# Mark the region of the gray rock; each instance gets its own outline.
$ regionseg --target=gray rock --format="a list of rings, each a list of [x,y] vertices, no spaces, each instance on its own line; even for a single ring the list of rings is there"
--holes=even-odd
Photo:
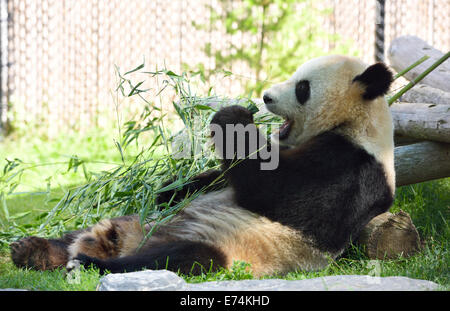
[[[376,277],[360,275],[343,275],[339,276],[330,276],[301,280],[281,280],[277,279],[259,280],[226,281],[220,282],[209,282],[189,285],[189,290],[234,291],[255,291],[259,290],[276,291],[402,291],[407,290],[411,291],[434,290],[438,288],[438,285],[429,281],[413,279],[405,277]]]
[[[126,273],[109,274],[101,278],[97,290],[100,291],[168,291],[187,290],[187,283],[175,273],[165,270],[145,270],[145,271]]]
[[[28,291],[25,289],[9,288],[8,288],[0,288],[0,291]]]
[[[106,291],[116,290],[149,291],[167,290],[178,291],[186,290],[191,291],[328,291],[413,291],[434,290],[438,289],[438,284],[428,281],[415,279],[404,277],[376,277],[361,275],[348,275],[330,276],[301,280],[286,280],[276,279],[254,280],[228,281],[217,281],[194,284],[189,284],[172,272],[161,270],[154,271],[146,270],[147,271],[118,274],[111,274],[104,277],[100,280],[100,284],[97,290]]]
[[[429,281],[419,280],[403,277],[377,277],[358,275],[343,275],[341,276],[330,276],[301,280],[281,280],[277,279],[259,280],[226,281],[220,282],[209,282],[198,284],[189,285],[189,290],[204,290],[225,291],[229,290],[236,291],[254,291],[258,290],[279,291],[359,291],[375,291],[432,290],[437,289],[438,285]]]

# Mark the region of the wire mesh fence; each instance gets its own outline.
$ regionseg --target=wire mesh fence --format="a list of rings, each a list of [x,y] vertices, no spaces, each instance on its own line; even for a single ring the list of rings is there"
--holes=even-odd
[[[34,123],[47,124],[51,132],[65,127],[83,129],[99,122],[99,115],[111,109],[111,91],[116,84],[114,64],[125,70],[133,68],[145,58],[148,68],[166,67],[176,72],[183,70],[183,64],[203,63],[208,68],[214,68],[215,60],[204,53],[203,49],[208,42],[214,50],[226,51],[232,44],[243,45],[256,39],[245,34],[226,35],[223,25],[212,25],[211,8],[220,8],[220,0],[176,0],[170,1],[156,0],[0,0],[1,34],[1,80],[0,122],[4,128],[8,121],[21,124]],[[393,0],[384,2],[384,43],[386,48],[395,37],[406,34],[417,35],[440,50],[447,51],[450,47],[450,0]],[[359,52],[360,57],[367,62],[375,61],[376,23],[376,0],[322,0],[313,4],[328,9],[330,13],[319,17],[325,32],[339,35],[340,41],[323,42],[323,50],[330,50],[343,41],[351,43]],[[237,62],[228,69],[237,75],[222,81],[216,91],[226,96],[235,97],[243,93],[242,76],[251,79],[255,74],[248,68]],[[226,9],[246,5],[242,0],[229,0],[221,13],[226,14]],[[200,29],[193,25],[193,21],[204,26]]]

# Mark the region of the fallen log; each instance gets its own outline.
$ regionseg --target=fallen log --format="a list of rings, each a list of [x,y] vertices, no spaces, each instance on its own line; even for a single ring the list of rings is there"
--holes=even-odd
[[[440,105],[424,103],[394,103],[390,108],[394,124],[395,135],[410,137],[419,140],[429,140],[450,143],[450,105]]]
[[[417,252],[420,248],[420,238],[418,233],[409,216],[406,212],[401,211],[395,214],[388,212],[379,215],[371,220],[362,231],[357,242],[363,246],[367,256],[371,259],[394,259],[400,256],[407,257]]]
[[[450,105],[450,92],[446,92],[439,89],[428,86],[424,84],[419,84],[412,88],[403,95],[400,99],[401,102],[412,103],[426,103],[439,105],[441,104]]]
[[[399,72],[412,64],[427,54],[430,58],[418,66],[414,68],[405,74],[404,77],[411,81],[415,79],[420,74],[445,54],[434,48],[419,38],[414,36],[402,36],[393,40],[388,51],[388,58],[392,67]],[[448,60],[443,63],[435,70],[428,74],[421,82],[422,83],[432,87],[440,89],[447,92],[450,92],[450,61]]]
[[[397,147],[394,149],[396,180],[396,185],[397,187],[441,178],[450,177],[450,144],[427,141],[419,143],[405,146]]]
[[[398,134],[395,134],[394,137],[394,143],[395,147],[409,145],[417,143],[425,141],[424,140],[411,137]]]

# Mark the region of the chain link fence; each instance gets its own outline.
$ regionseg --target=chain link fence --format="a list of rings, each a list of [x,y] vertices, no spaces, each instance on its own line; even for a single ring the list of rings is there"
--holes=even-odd
[[[0,0],[1,34],[1,76],[0,126],[4,130],[9,122],[25,124],[47,124],[50,132],[57,131],[63,128],[83,129],[98,123],[101,116],[108,117],[103,112],[113,110],[110,91],[116,86],[114,64],[125,70],[133,69],[144,57],[148,68],[165,67],[179,73],[185,64],[203,63],[208,68],[214,68],[214,59],[206,56],[202,48],[209,42],[214,50],[226,50],[231,42],[240,45],[255,39],[241,34],[230,36],[223,31],[223,25],[211,25],[211,12],[208,6],[216,8],[220,6],[217,0],[172,0]],[[384,6],[384,44],[386,48],[396,36],[408,34],[417,35],[444,52],[450,49],[450,0],[386,0]],[[367,63],[375,60],[377,5],[375,0],[324,0],[313,4],[330,9],[331,13],[321,17],[324,30],[330,34],[338,34],[343,41],[350,42]],[[220,83],[218,92],[226,96],[235,97],[243,93],[242,81],[232,77]],[[229,69],[238,76],[252,77],[252,72],[236,63]],[[243,6],[242,0],[228,1],[229,8]],[[324,49],[328,51],[341,41],[324,42]],[[201,30],[193,26],[193,22],[205,25]]]

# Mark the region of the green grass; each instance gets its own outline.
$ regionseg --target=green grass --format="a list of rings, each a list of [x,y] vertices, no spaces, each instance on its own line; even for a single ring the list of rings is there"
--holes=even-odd
[[[94,291],[98,284],[100,278],[97,270],[81,270],[79,279],[69,278],[65,270],[61,269],[54,271],[36,271],[25,269],[17,269],[8,258],[8,255],[5,249],[0,251],[0,288],[17,288],[30,290],[65,291]]]
[[[121,162],[121,157],[114,145],[114,140],[119,136],[118,132],[111,127],[107,129],[96,128],[92,129],[81,135],[77,132],[73,131],[69,131],[51,139],[47,138],[44,133],[38,133],[38,135],[34,135],[28,132],[24,132],[6,137],[3,142],[0,139],[0,167],[3,168],[6,163],[6,159],[11,160],[18,158],[25,163],[40,165],[35,168],[27,170],[23,175],[20,182],[20,188],[15,190],[21,192],[32,192],[41,191],[47,188],[49,183],[51,188],[56,188],[83,183],[86,179],[80,167],[80,171],[68,170],[68,161],[75,155],[84,162],[87,170],[100,170],[109,168]],[[137,150],[131,146],[127,151],[127,155],[134,154]]]
[[[7,164],[5,159],[19,158],[25,163],[33,164],[48,163],[52,165],[42,165],[26,170],[21,177],[19,186],[15,190],[17,194],[8,196],[6,202],[7,209],[10,216],[26,214],[13,220],[14,225],[26,227],[37,224],[43,221],[43,216],[54,207],[67,191],[75,188],[87,182],[86,177],[82,169],[68,171],[68,161],[74,154],[84,161],[87,171],[97,171],[106,170],[119,164],[122,160],[114,144],[114,131],[101,129],[95,129],[83,135],[73,134],[63,134],[53,139],[42,138],[27,134],[21,137],[8,137],[0,143],[0,168]],[[69,282],[63,269],[55,271],[36,271],[16,268],[10,259],[8,245],[3,241],[0,245],[0,288],[21,288],[31,290],[95,290],[100,276],[96,270],[82,270],[80,276],[80,282]],[[125,159],[131,158],[137,151],[132,145],[125,153]]]

